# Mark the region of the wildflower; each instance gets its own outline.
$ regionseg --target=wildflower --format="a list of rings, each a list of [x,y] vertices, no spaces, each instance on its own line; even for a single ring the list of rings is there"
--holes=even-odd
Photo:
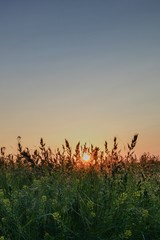
[[[3,201],[4,206],[8,209],[11,207],[10,200],[8,198],[4,198]]]
[[[5,240],[4,236],[2,236],[1,235],[0,240]]]
[[[41,198],[42,203],[45,203],[47,200],[47,198],[44,194]]]
[[[41,185],[41,181],[36,179],[33,180],[33,185],[36,187],[40,187]]]
[[[141,214],[143,218],[147,218],[149,214],[147,209],[143,209],[143,207],[141,210]]]
[[[125,230],[124,234],[124,238],[127,239],[129,239],[132,235],[132,234],[131,230],[127,229],[128,230]]]
[[[28,186],[26,185],[24,185],[23,188],[23,190],[27,191],[28,190]]]
[[[127,193],[125,193],[125,192],[121,194],[118,200],[119,204],[123,204],[127,199],[128,196]]]
[[[94,206],[94,202],[90,200],[87,202],[87,207],[91,210],[93,210]]]
[[[60,212],[54,212],[52,215],[55,221],[57,221],[57,222],[61,221],[61,217],[59,213]]]
[[[134,195],[136,198],[140,198],[141,194],[141,191],[136,191],[135,193],[134,191]]]

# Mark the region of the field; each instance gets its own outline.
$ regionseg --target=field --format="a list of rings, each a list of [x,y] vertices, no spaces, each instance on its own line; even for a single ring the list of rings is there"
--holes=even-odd
[[[98,147],[91,146],[88,148],[78,143],[74,152],[66,139],[62,150],[58,149],[53,153],[51,149],[46,147],[42,138],[38,149],[31,153],[28,148],[22,148],[20,136],[18,139],[18,148],[16,156],[6,155],[4,146],[1,149],[0,164],[0,240],[86,240],[123,240],[127,239],[134,240],[160,240],[160,163],[159,158],[148,154],[143,154],[138,160],[134,154],[134,150],[137,140],[138,135],[134,135],[131,144],[128,144],[128,152],[125,156],[121,156],[118,146],[116,138],[114,138],[113,148],[108,150],[107,142],[105,142],[105,149],[102,153]]]

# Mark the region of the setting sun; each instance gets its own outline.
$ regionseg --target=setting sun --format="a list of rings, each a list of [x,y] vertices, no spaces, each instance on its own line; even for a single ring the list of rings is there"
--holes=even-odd
[[[83,160],[85,161],[89,161],[90,159],[90,155],[87,153],[85,151],[82,157]]]

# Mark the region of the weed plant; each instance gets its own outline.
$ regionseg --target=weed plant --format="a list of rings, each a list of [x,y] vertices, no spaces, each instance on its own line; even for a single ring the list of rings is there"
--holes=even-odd
[[[134,150],[137,140],[138,135],[135,135],[128,147],[128,151],[126,156],[122,156],[118,148],[117,138],[114,138],[113,148],[109,151],[107,142],[105,142],[105,150],[101,152],[99,148],[92,145],[88,148],[86,145],[82,146],[78,143],[73,153],[69,143],[66,139],[61,151],[59,148],[53,153],[51,149],[47,147],[42,138],[40,141],[40,146],[32,154],[28,148],[23,149],[20,136],[18,139],[18,147],[16,156],[6,155],[4,146],[1,149],[0,164],[0,240],[91,240],[160,240],[160,163],[158,157],[152,156],[148,154],[144,154],[138,159],[134,154]],[[83,160],[84,152],[90,156],[88,161]]]

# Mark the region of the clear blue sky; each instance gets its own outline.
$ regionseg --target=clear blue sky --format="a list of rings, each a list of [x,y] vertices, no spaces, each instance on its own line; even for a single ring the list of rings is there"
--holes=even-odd
[[[38,144],[40,137],[44,137],[48,145],[52,147],[59,146],[64,142],[64,138],[68,139],[74,147],[78,141],[96,144],[102,148],[105,140],[109,141],[111,149],[113,137],[117,136],[122,149],[135,133],[139,133],[139,139],[137,147],[137,153],[149,152],[156,154],[160,154],[160,26],[160,0],[81,0],[56,0],[29,0],[25,1],[21,0],[0,0],[0,122],[1,126],[0,133],[0,146],[5,145],[11,151],[16,148],[16,137],[20,135],[25,146],[33,147]]]

